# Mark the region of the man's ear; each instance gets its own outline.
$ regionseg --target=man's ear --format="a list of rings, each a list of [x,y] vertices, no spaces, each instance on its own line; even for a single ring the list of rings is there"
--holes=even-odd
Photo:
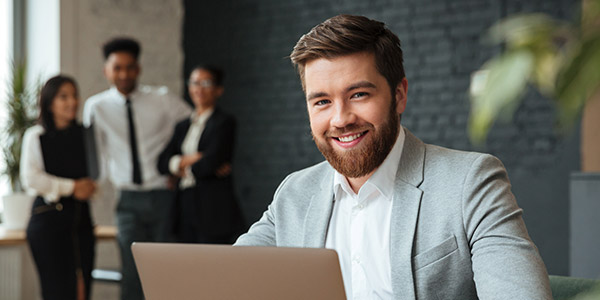
[[[106,63],[104,63],[102,70],[103,74],[105,78],[108,78],[107,69],[108,67]]]
[[[396,86],[395,91],[395,95],[394,95],[396,102],[396,112],[401,115],[404,111],[406,107],[407,101],[407,92],[408,84],[406,78],[403,78],[401,82]]]

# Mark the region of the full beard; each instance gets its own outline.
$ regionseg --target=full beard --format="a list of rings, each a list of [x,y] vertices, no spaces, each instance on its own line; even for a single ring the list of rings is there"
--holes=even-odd
[[[347,178],[358,178],[368,175],[381,165],[391,150],[396,141],[399,130],[399,126],[400,116],[396,113],[394,109],[390,109],[390,113],[386,121],[379,130],[375,130],[374,125],[370,124],[362,125],[352,124],[342,129],[336,130],[333,132],[328,131],[323,136],[325,140],[318,140],[312,132],[317,147],[332,167]],[[368,134],[373,135],[370,143],[356,147],[343,151],[336,151],[329,142],[332,135],[335,136],[340,135],[346,132],[363,132],[368,130]]]

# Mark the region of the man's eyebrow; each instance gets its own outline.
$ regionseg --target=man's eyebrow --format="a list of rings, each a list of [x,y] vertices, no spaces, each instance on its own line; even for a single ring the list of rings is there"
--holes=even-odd
[[[313,92],[315,93],[310,93],[307,98],[307,101],[309,101],[313,99],[321,97],[328,96],[328,94],[324,92]]]
[[[360,88],[376,88],[376,85],[368,81],[359,81],[361,82],[354,83],[346,88],[346,92],[352,91],[352,90]],[[307,101],[309,101],[316,98],[322,97],[329,96],[327,93],[323,92],[313,92],[315,93],[310,93],[307,97]]]
[[[352,90],[360,88],[376,88],[376,85],[368,81],[361,81],[350,85],[347,89],[346,87],[346,92],[352,91]]]

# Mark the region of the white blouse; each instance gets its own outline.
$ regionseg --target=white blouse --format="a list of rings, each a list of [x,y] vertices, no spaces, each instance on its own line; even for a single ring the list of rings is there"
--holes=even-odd
[[[182,143],[181,150],[182,155],[174,155],[169,161],[169,169],[172,174],[178,174],[179,170],[179,165],[183,155],[189,155],[198,152],[198,144],[199,142],[208,120],[212,115],[214,108],[211,108],[198,115],[194,112],[190,118],[191,122],[190,126]],[[191,171],[191,166],[188,166],[184,171],[183,176],[178,186],[182,189],[193,187],[195,184],[195,178]]]
[[[28,194],[35,196],[39,195],[43,197],[47,203],[58,202],[61,197],[73,194],[75,180],[66,178],[59,177],[46,173],[41,148],[40,137],[45,131],[41,125],[36,125],[26,130],[24,135],[22,145],[22,151],[20,161],[20,178],[23,185]]]

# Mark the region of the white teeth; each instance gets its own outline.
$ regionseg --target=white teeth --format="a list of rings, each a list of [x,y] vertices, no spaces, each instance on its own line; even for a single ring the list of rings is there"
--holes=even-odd
[[[362,133],[358,133],[353,135],[337,138],[340,140],[340,141],[345,143],[350,142],[358,138],[364,134]]]

